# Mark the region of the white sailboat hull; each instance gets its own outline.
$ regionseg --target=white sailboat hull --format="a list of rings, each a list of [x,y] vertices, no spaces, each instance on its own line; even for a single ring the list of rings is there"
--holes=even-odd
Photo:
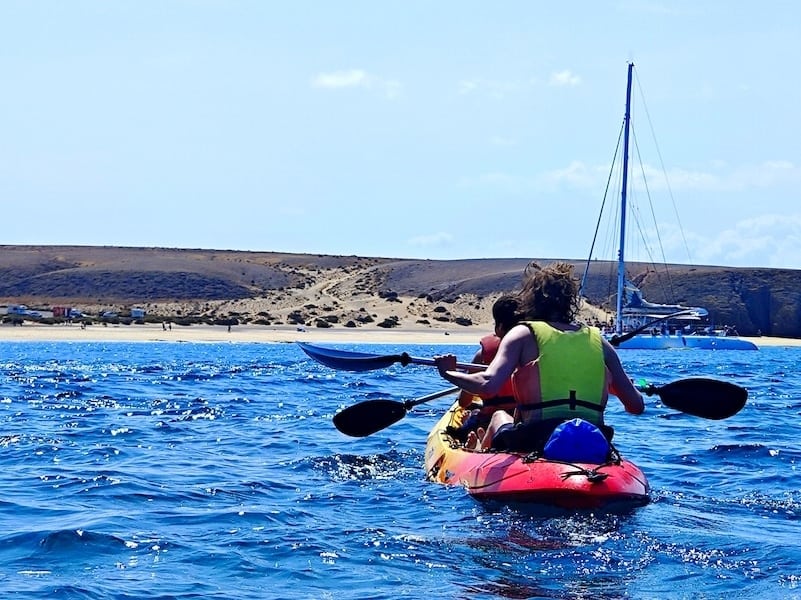
[[[703,335],[697,334],[682,335],[657,333],[658,334],[641,334],[621,343],[617,348],[624,349],[657,350],[674,349],[734,350],[758,350],[757,346],[752,341],[736,337]],[[607,339],[613,337],[608,334]]]

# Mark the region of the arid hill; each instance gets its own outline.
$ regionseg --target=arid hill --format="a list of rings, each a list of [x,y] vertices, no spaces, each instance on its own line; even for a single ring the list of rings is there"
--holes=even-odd
[[[69,305],[88,313],[144,307],[150,315],[232,318],[248,322],[360,327],[368,323],[391,326],[409,318],[422,327],[446,321],[466,326],[489,322],[490,303],[501,293],[518,289],[527,259],[426,260],[191,249],[60,246],[0,246],[0,303],[17,303],[39,308]],[[629,277],[641,288],[647,300],[706,307],[716,325],[734,325],[741,334],[801,337],[801,278],[798,270],[671,265],[666,269],[634,263],[628,266]],[[584,293],[591,304],[607,309],[614,306],[616,265],[603,261],[591,262]],[[585,262],[573,261],[577,274],[583,273]],[[607,318],[603,311],[595,311],[596,318]],[[555,259],[536,259],[543,264]]]

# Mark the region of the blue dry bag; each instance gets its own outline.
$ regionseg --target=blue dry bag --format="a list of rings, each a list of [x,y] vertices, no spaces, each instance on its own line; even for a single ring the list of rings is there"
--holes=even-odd
[[[576,418],[557,425],[544,447],[544,458],[568,462],[578,462],[599,464],[606,461],[609,451],[609,444],[600,429],[596,426],[580,418]]]

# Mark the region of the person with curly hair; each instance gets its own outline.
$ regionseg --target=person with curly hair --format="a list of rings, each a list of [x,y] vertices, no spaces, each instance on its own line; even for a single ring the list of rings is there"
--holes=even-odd
[[[618,397],[627,412],[640,415],[644,410],[643,397],[626,374],[616,351],[595,327],[582,326],[575,323],[579,307],[578,285],[571,265],[560,261],[542,268],[532,261],[525,269],[522,288],[518,295],[519,322],[504,335],[495,356],[485,371],[468,373],[456,370],[456,357],[450,354],[434,357],[440,374],[446,380],[471,394],[487,397],[494,396],[511,376],[516,406],[513,417],[505,411],[495,411],[485,432],[479,432],[477,438],[469,441],[484,449],[491,448],[510,451],[540,451],[556,427],[565,422],[578,418],[590,423],[611,438],[611,429],[604,424],[603,416],[609,393]]]

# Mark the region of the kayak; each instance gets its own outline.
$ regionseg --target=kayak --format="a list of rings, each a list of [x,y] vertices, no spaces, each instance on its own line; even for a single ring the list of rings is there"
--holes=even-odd
[[[614,448],[610,459],[603,464],[575,463],[550,460],[530,454],[493,451],[468,450],[448,433],[450,428],[458,428],[470,413],[455,403],[433,427],[428,437],[425,456],[425,468],[428,480],[446,485],[462,485],[471,497],[481,501],[515,502],[543,504],[566,509],[588,509],[639,506],[649,503],[649,485],[643,472],[633,463],[623,459]]]

